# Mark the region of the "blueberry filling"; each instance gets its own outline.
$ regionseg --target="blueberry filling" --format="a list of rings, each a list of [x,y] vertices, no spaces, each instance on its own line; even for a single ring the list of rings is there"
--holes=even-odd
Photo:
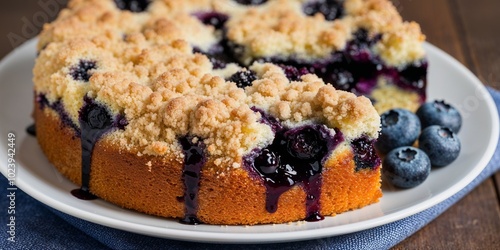
[[[244,164],[249,171],[263,180],[266,190],[266,210],[270,213],[277,212],[279,196],[296,185],[302,185],[306,193],[306,220],[311,221],[315,221],[323,219],[319,212],[320,208],[319,202],[321,191],[321,174],[324,162],[329,154],[338,144],[344,140],[342,134],[337,129],[335,135],[323,125],[310,125],[292,129],[288,129],[284,127],[275,119],[264,114],[265,113],[256,109],[253,110],[262,114],[261,122],[270,125],[276,133],[273,143],[264,149],[256,149],[243,158]]]
[[[273,132],[276,133],[279,131],[283,130],[284,128],[280,121],[278,120],[274,117],[255,107],[250,108],[255,112],[260,114],[261,116],[260,123],[266,124],[266,125],[270,126]]]
[[[346,44],[346,48],[342,51],[333,53],[328,57],[319,59],[313,62],[305,61],[294,56],[289,58],[275,57],[261,58],[256,60],[263,62],[271,62],[283,68],[287,77],[291,80],[299,80],[302,75],[309,73],[316,74],[326,82],[331,84],[337,89],[351,92],[360,95],[369,95],[377,85],[378,78],[381,76],[387,77],[391,82],[402,89],[416,92],[420,97],[422,103],[426,98],[426,74],[428,65],[425,60],[407,66],[401,70],[384,64],[380,58],[372,53],[371,48],[383,37],[379,34],[370,36],[367,30],[361,28],[353,34],[353,39]]]
[[[36,137],[36,128],[35,124],[31,124],[33,125],[28,126],[26,129],[27,134],[32,135],[30,136]]]
[[[289,65],[281,64],[277,66],[279,66],[283,69],[286,76],[290,81],[299,81],[301,80],[301,76],[308,74],[309,74],[309,72],[306,67],[303,67],[299,68]]]
[[[242,88],[244,88],[248,86],[251,86],[253,81],[257,80],[257,77],[256,73],[250,70],[246,70],[242,71],[239,71],[232,75],[228,80],[232,82],[236,83],[237,87]]]
[[[88,82],[90,78],[92,75],[92,70],[97,69],[97,66],[95,61],[89,60],[80,60],[78,64],[71,67],[69,72],[72,77],[75,81],[79,81]]]
[[[114,0],[115,3],[117,7],[121,10],[126,10],[137,13],[145,11],[148,7],[151,2],[151,0]]]
[[[79,120],[81,131],[82,164],[81,188],[72,192],[75,196],[80,198],[91,197],[89,188],[92,158],[93,149],[102,136],[109,132],[114,128],[124,129],[127,124],[126,120],[120,115],[115,119],[112,116],[107,108],[103,105],[98,103],[86,96],[84,99],[84,104],[79,113]],[[83,195],[88,193],[88,196]]]
[[[381,160],[377,154],[374,145],[375,141],[368,138],[368,137],[364,136],[351,142],[354,153],[354,159],[356,166],[356,171],[359,171],[363,169],[369,169],[374,170],[381,165]]]
[[[68,113],[66,112],[61,100],[58,100],[53,103],[50,103],[44,94],[41,94],[37,95],[36,100],[38,103],[40,108],[43,109],[47,107],[50,108],[56,112],[59,116],[62,123],[61,126],[64,127],[68,127],[73,129],[74,130],[77,137],[80,137],[80,130],[70,117]]]
[[[194,53],[200,53],[206,55],[212,63],[214,69],[221,69],[225,68],[227,64],[233,63],[237,63],[237,59],[235,57],[236,53],[239,53],[239,51],[242,51],[242,47],[238,45],[235,45],[229,42],[225,38],[218,43],[212,46],[208,51],[204,51],[196,47],[192,48]]]
[[[234,0],[238,3],[244,5],[258,5],[266,3],[269,0]]]
[[[204,24],[213,26],[214,28],[219,30],[222,29],[229,18],[229,16],[225,14],[216,12],[199,12],[192,14],[196,17]]]
[[[199,140],[194,143],[193,138],[187,137],[179,138],[179,141],[182,147],[184,155],[184,168],[182,177],[185,187],[184,197],[181,198],[185,205],[185,217],[179,221],[182,223],[192,225],[201,224],[196,215],[198,207],[198,194],[201,175],[201,170],[206,161],[204,151],[205,145]]]
[[[344,14],[343,1],[337,0],[312,0],[305,3],[303,9],[304,13],[309,16],[313,16],[318,13],[322,13],[326,20],[331,21],[339,18],[343,16]]]

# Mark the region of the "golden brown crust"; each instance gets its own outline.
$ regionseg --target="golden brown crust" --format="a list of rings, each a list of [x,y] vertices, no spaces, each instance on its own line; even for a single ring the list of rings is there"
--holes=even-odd
[[[182,179],[182,160],[175,158],[150,156],[146,155],[138,156],[134,153],[121,150],[104,138],[96,146],[92,162],[90,184],[90,191],[103,199],[123,207],[149,214],[171,218],[182,218],[185,212],[184,203],[177,198],[184,196],[184,186]],[[259,179],[251,177],[245,169],[239,168],[224,175],[218,175],[210,165],[215,163],[210,161],[203,167],[199,195],[198,218],[205,223],[226,225],[243,224],[248,225],[268,223],[280,223],[305,219],[305,194],[301,186],[296,186],[282,195],[279,200],[277,213],[268,213],[265,208],[265,188]],[[378,201],[382,194],[380,188],[380,170],[363,170],[356,173],[352,153],[348,147],[339,147],[334,153],[334,157],[326,163],[328,169],[322,173],[321,203],[321,215],[333,215],[362,207]],[[57,114],[48,108],[42,109],[36,104],[35,112],[37,135],[40,146],[49,159],[61,173],[77,185],[81,185],[81,152],[80,141],[73,130],[62,125]]]

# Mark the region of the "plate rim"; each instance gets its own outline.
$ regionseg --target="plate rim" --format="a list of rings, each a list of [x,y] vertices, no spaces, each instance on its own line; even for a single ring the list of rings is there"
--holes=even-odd
[[[473,169],[464,177],[442,192],[419,204],[418,209],[413,206],[383,216],[383,220],[379,217],[340,226],[349,228],[337,233],[330,227],[293,231],[266,233],[251,233],[211,232],[161,228],[155,226],[139,224],[107,217],[103,215],[77,209],[70,205],[59,202],[55,198],[51,198],[22,180],[16,179],[16,186],[32,197],[48,206],[61,212],[90,222],[109,227],[134,233],[169,239],[182,240],[196,242],[214,243],[267,243],[288,242],[306,240],[343,235],[364,230],[391,223],[423,211],[443,201],[457,193],[474,180],[483,170],[494,154],[498,140],[490,139],[486,151]],[[444,51],[425,41],[424,47],[427,53],[434,53],[463,73],[485,97],[484,101],[488,108],[488,112],[493,121],[492,125],[491,138],[498,138],[500,133],[498,115],[494,101],[484,85],[470,70]],[[36,39],[31,39],[11,52],[0,61],[0,69],[4,68],[7,63],[15,59],[16,55],[36,44]],[[4,156],[3,152],[0,156],[2,160],[0,169],[5,177]],[[195,233],[195,238],[189,235]],[[252,241],[258,239],[258,242]]]

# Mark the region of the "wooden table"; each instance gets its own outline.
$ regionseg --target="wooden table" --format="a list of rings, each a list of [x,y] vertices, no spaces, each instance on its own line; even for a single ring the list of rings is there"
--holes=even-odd
[[[416,21],[421,24],[423,31],[427,36],[428,41],[447,52],[465,65],[481,79],[484,84],[500,89],[500,0],[421,0],[417,1],[407,0],[393,0],[405,19]],[[500,172],[484,182],[463,199],[435,220],[414,235],[397,245],[394,249],[500,249]],[[3,1],[0,10],[0,57],[4,56],[16,46],[18,41],[33,37],[38,31],[44,21],[55,18],[55,11],[60,9],[66,0],[18,0],[14,1]],[[50,8],[44,8],[38,2],[51,3]]]

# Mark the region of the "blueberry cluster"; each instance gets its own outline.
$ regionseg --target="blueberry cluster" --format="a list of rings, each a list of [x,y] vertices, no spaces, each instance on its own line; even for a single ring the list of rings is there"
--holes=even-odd
[[[428,177],[431,167],[443,167],[448,165],[458,158],[459,153],[461,149],[461,144],[457,134],[462,124],[462,119],[460,113],[452,106],[442,101],[433,101],[422,105],[415,114],[407,110],[401,109],[393,109],[381,115],[382,130],[378,141],[376,147],[379,152],[386,155],[383,162],[383,173],[385,178],[395,186],[402,188],[409,188],[414,187],[420,184]],[[413,147],[418,138],[418,148]]]
[[[78,81],[89,82],[90,79],[92,75],[92,70],[98,69],[97,68],[97,62],[92,60],[88,60],[82,59],[75,65],[70,68],[69,73],[75,81]]]

